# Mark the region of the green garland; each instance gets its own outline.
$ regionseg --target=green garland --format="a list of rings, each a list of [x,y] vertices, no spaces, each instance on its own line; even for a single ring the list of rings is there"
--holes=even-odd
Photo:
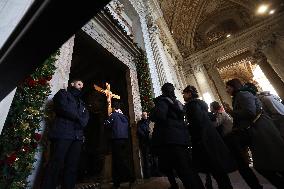
[[[152,87],[149,71],[148,62],[147,63],[147,58],[144,51],[141,49],[140,48],[140,52],[136,59],[136,63],[137,71],[138,81],[140,96],[141,100],[142,110],[143,111],[149,112],[151,110],[153,102]]]
[[[48,59],[32,74],[21,83],[18,87],[0,138],[0,189],[23,189],[28,186],[27,179],[33,168],[33,164],[35,161],[35,153],[37,149],[37,146],[41,139],[40,128],[41,128],[40,124],[44,117],[44,104],[51,91],[49,83],[56,68],[54,64],[56,60],[57,52]]]

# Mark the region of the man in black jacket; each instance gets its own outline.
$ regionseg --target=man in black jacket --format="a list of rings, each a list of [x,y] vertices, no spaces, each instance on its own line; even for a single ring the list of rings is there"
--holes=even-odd
[[[198,94],[197,90],[194,86],[188,85],[183,91],[183,96],[186,103],[185,107],[187,120],[190,131],[191,138],[192,142],[192,149],[193,161],[194,165],[200,172],[211,173],[215,179],[218,185],[218,189],[233,189],[227,172],[231,172],[235,170],[235,164],[231,157],[229,149],[225,145],[223,140],[215,128],[208,115],[208,105],[203,101],[198,98]]]
[[[158,156],[159,164],[161,171],[166,174],[171,184],[171,188],[178,188],[173,177],[173,170],[175,170],[183,183],[185,189],[204,189],[201,179],[193,168],[190,154],[189,133],[184,121],[184,114],[183,105],[176,99],[174,86],[170,83],[165,83],[162,87],[162,95],[158,97],[154,100],[155,106],[151,112],[150,118],[155,124],[152,137],[153,145],[156,149],[156,152]]]
[[[74,189],[76,182],[76,178],[77,166],[80,156],[81,147],[83,140],[83,128],[88,124],[89,114],[83,102],[80,98],[83,86],[83,82],[80,80],[72,80],[67,90],[63,89],[59,90],[55,95],[53,99],[54,105],[54,109],[56,116],[54,124],[49,133],[49,135],[51,142],[51,148],[50,159],[48,165],[47,171],[44,180],[42,189],[55,189],[58,184],[59,176],[62,168],[64,167],[63,182],[63,189]]]

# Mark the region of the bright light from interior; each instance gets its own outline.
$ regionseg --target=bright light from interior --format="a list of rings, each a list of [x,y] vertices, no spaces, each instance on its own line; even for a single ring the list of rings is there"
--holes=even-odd
[[[226,36],[227,38],[231,37],[231,34],[227,34]]]
[[[274,8],[273,10],[270,10],[269,13],[271,15],[275,13],[275,12]]]
[[[271,94],[274,94],[278,96],[277,92],[275,90],[269,81],[264,74],[259,66],[255,66],[257,67],[253,70],[253,76],[254,74],[253,80],[255,80],[259,85],[263,91],[270,91]]]
[[[269,7],[267,4],[263,4],[259,6],[257,10],[257,14],[263,14],[267,12]]]
[[[211,96],[207,91],[206,93],[205,93],[201,96],[203,96],[203,100],[208,104],[208,107],[210,103],[214,101],[213,100]]]

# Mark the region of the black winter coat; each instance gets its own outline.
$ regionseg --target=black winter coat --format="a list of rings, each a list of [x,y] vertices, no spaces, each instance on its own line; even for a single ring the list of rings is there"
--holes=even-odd
[[[83,140],[83,128],[87,125],[89,118],[89,114],[87,110],[83,101],[79,97],[75,97],[71,91],[69,87],[68,90],[60,89],[55,95],[53,99],[54,105],[54,110],[56,114],[56,118],[55,119],[54,124],[49,133],[50,139],[64,139],[79,140]]]
[[[246,128],[251,135],[251,140],[250,149],[251,149],[254,162],[254,167],[261,170],[284,171],[284,142],[279,132],[270,117],[267,116],[261,113],[262,105],[259,99],[251,93],[247,91],[240,91],[235,94],[233,101],[233,115],[234,129],[244,129]],[[257,120],[258,115],[260,115]]]
[[[231,172],[235,170],[236,166],[234,161],[231,155],[229,150],[225,144],[223,140],[217,131],[209,117],[208,112],[208,108],[207,104],[203,101],[198,99],[194,99],[190,101],[185,105],[187,119],[191,137],[192,141],[193,161],[198,170],[202,172],[206,172],[210,171],[208,164],[210,164],[210,168],[219,170],[222,168],[224,172]]]
[[[150,114],[150,120],[155,122],[155,126],[153,130],[152,139],[153,145],[156,146],[167,144],[173,144],[184,145],[189,146],[189,136],[187,128],[184,121],[184,114],[183,105],[177,100],[173,100],[168,97],[162,96],[157,97],[154,101],[155,105]]]

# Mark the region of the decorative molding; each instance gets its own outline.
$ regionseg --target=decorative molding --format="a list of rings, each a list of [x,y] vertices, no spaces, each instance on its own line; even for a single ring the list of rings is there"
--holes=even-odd
[[[251,56],[249,57],[248,57],[233,63],[222,67],[218,67],[218,70],[223,72],[223,71],[231,69],[232,67],[236,67],[241,64],[251,63],[254,62],[255,57]]]
[[[57,68],[53,76],[51,82],[50,80],[51,86],[51,94],[49,98],[52,98],[58,90],[65,88],[66,89],[68,85],[69,76],[70,72],[72,58],[74,42],[74,36],[72,36],[68,41],[64,43],[60,49],[60,53],[58,58],[57,56],[57,60],[55,63],[56,68]]]
[[[219,63],[227,60],[234,57],[239,55],[249,50],[249,48],[245,47],[246,48],[242,48],[235,51],[229,53],[224,56],[217,58],[217,62]]]
[[[113,0],[105,7],[112,16],[112,17],[118,21],[118,23],[129,36],[133,37],[133,29],[131,23],[130,23],[123,17],[124,9],[124,5],[117,0]]]
[[[148,23],[150,18],[147,18],[148,13],[146,8],[142,0],[129,0],[129,1],[134,8],[138,14],[140,19],[141,26],[144,40],[147,57],[148,60],[151,77],[154,93],[155,96],[159,96],[161,93],[161,85],[160,80],[157,69],[157,65],[155,59],[154,51],[152,45],[152,39],[153,33],[150,33],[149,30],[149,23]]]

